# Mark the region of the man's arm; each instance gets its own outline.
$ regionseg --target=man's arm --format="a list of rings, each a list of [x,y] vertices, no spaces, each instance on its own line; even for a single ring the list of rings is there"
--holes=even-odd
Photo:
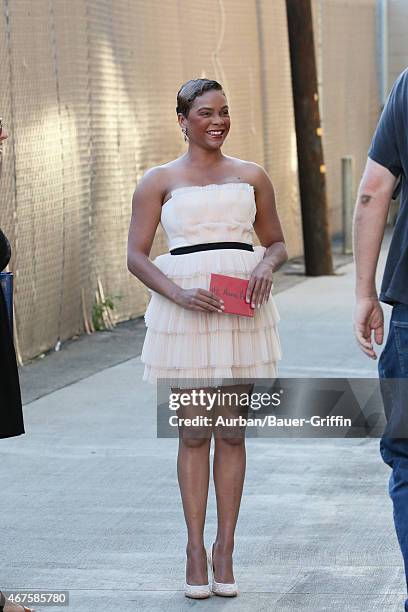
[[[359,187],[353,222],[353,234],[354,254],[356,269],[356,303],[354,315],[354,328],[357,341],[364,353],[376,360],[376,354],[373,348],[372,337],[373,331],[376,344],[382,344],[384,332],[384,322],[382,309],[379,302],[375,282],[375,275],[382,241],[391,200],[397,179],[395,175],[384,166],[369,158]]]

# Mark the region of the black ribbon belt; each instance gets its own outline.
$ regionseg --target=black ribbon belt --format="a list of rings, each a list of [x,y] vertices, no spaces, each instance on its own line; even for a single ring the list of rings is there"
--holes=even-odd
[[[253,245],[251,244],[240,242],[215,242],[211,243],[205,243],[180,247],[170,250],[170,254],[173,255],[184,254],[198,251],[202,251],[220,249],[240,249],[250,251],[254,251]]]

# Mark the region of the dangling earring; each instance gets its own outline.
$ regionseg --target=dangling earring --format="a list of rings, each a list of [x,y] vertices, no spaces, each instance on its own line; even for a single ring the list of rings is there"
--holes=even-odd
[[[184,137],[184,141],[187,142],[188,142],[189,138],[188,140],[187,129],[188,128],[182,128],[182,130]]]

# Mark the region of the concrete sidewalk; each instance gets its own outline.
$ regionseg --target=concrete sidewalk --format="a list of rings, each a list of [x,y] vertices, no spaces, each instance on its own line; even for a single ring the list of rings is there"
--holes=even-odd
[[[81,353],[74,345],[22,370],[27,435],[1,441],[2,489],[0,504],[2,523],[1,589],[70,590],[70,610],[77,612],[108,610],[167,611],[229,609],[236,611],[364,611],[403,610],[405,587],[402,561],[392,522],[392,508],[387,491],[389,468],[381,462],[377,439],[247,439],[247,474],[236,538],[235,574],[241,593],[233,601],[215,597],[201,602],[185,599],[182,590],[185,566],[185,527],[176,476],[177,439],[156,439],[156,387],[141,382],[143,364],[131,353],[144,336],[143,319],[122,326],[112,337],[102,334],[80,340],[90,348]],[[336,276],[302,280],[275,295],[281,315],[280,331],[284,356],[280,369],[281,376],[376,376],[376,365],[359,352],[352,335],[353,268],[350,263],[340,268]],[[216,528],[215,497],[211,481],[205,543],[211,544]],[[53,375],[47,385],[32,382],[46,368]],[[77,355],[84,367],[81,377],[73,359]],[[62,365],[76,373],[57,374]],[[112,349],[113,363],[107,355]]]

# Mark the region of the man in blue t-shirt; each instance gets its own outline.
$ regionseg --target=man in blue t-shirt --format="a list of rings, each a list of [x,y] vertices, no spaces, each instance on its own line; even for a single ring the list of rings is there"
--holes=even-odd
[[[380,382],[389,384],[390,394],[385,394],[382,388],[388,426],[380,441],[380,450],[383,461],[392,468],[389,484],[389,493],[393,503],[395,528],[404,560],[406,579],[408,589],[408,434],[399,427],[408,413],[408,396],[406,382],[401,379],[408,379],[408,149],[408,68],[395,81],[384,108],[370,146],[366,167],[360,184],[354,217],[354,252],[356,267],[356,301],[354,315],[354,329],[357,341],[366,355],[373,359],[377,358],[373,345],[373,336],[376,344],[382,344],[384,332],[384,318],[380,300],[393,306],[387,341],[378,363]],[[387,259],[379,297],[376,290],[375,276],[379,254],[391,200],[397,189],[401,194],[400,206]],[[398,423],[398,427],[387,429],[393,423]],[[408,612],[408,597],[405,602],[405,611]]]

